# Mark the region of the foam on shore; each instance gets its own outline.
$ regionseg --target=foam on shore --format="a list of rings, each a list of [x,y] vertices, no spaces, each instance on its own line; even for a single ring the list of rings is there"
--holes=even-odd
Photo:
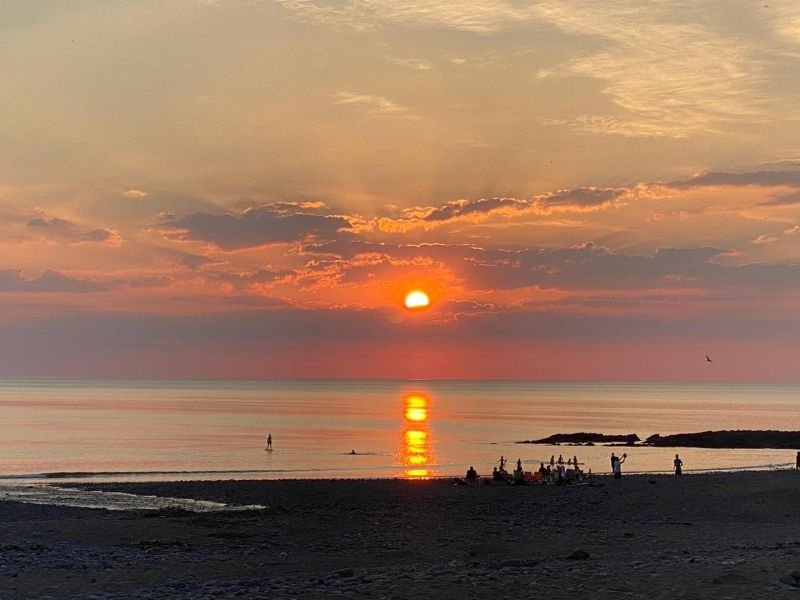
[[[261,505],[233,505],[216,502],[179,498],[132,494],[68,488],[46,485],[0,485],[0,501],[12,501],[32,504],[61,506],[79,508],[101,509],[117,511],[152,510],[176,509],[193,512],[242,511],[249,510],[262,510],[266,508]]]

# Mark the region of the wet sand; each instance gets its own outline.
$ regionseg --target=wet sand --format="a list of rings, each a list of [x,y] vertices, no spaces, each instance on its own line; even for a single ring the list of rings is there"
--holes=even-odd
[[[114,511],[0,502],[0,598],[458,598],[786,598],[799,596],[792,573],[800,577],[800,472],[784,471],[671,476],[629,476],[619,482],[600,476],[593,484],[573,487],[456,486],[447,481],[243,481],[86,485],[91,489],[266,506],[265,510],[196,513],[178,509]]]

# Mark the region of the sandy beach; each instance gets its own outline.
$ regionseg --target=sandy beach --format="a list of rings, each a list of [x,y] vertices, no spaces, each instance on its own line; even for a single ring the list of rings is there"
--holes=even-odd
[[[179,508],[115,511],[4,502],[0,504],[0,593],[3,598],[328,598],[460,598],[509,597],[575,598],[740,598],[794,597],[792,572],[800,577],[800,473],[785,471],[692,475],[678,479],[666,476],[629,476],[620,481],[598,476],[591,485],[568,487],[540,486],[457,486],[446,480],[416,481],[387,480],[241,481],[90,485],[86,488],[227,503],[265,505],[263,510],[196,513]]]

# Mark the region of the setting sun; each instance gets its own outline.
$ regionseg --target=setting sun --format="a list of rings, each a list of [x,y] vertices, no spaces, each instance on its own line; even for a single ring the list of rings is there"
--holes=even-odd
[[[405,307],[409,309],[420,309],[428,307],[430,302],[428,295],[424,292],[416,290],[407,294],[405,301]]]

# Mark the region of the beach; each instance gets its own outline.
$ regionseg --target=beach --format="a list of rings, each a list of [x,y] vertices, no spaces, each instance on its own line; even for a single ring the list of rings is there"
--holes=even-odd
[[[590,485],[558,486],[454,485],[451,480],[312,480],[168,482],[82,485],[84,489],[200,500],[236,506],[261,505],[262,509],[197,512],[176,506],[154,510],[106,510],[30,504],[13,501],[0,502],[0,598],[15,598],[410,598],[540,597],[545,598],[738,598],[791,597],[798,592],[792,573],[800,577],[800,474],[793,471],[692,474],[679,478],[663,475],[630,475],[619,481],[595,476]]]

